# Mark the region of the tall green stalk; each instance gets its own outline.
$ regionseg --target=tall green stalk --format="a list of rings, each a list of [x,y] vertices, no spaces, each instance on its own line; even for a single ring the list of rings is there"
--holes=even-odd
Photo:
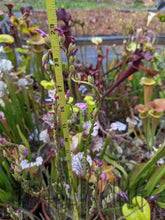
[[[70,151],[69,134],[67,121],[66,104],[64,88],[64,85],[62,72],[62,68],[60,56],[60,51],[58,33],[56,32],[57,33],[52,32],[53,28],[57,28],[57,21],[56,10],[55,1],[46,0],[47,13],[48,19],[50,37],[54,64],[56,74],[55,75],[57,88],[61,88],[60,92],[58,91],[60,107],[61,109],[61,118],[63,126],[65,149],[67,161],[68,173],[70,185],[71,194],[73,207],[73,214],[75,219],[78,220],[79,218],[79,213],[78,213],[73,184],[72,161]]]

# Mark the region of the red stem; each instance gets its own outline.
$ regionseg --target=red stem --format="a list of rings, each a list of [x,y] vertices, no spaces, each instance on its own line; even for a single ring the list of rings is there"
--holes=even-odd
[[[45,209],[45,205],[43,201],[42,204],[42,210],[44,215],[46,219],[47,220],[51,220],[47,214],[46,210]]]
[[[34,213],[35,211],[38,207],[41,202],[42,201],[38,201],[35,205],[31,211],[30,209],[30,213]]]
[[[100,193],[98,193],[97,204],[98,213],[101,220],[105,220],[101,212],[100,203],[99,205],[100,201]]]

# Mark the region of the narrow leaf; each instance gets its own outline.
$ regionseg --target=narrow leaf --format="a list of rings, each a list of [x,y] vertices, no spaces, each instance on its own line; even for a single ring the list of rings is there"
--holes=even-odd
[[[25,146],[28,150],[28,156],[27,157],[30,163],[32,160],[31,151],[29,143],[21,131],[21,130],[18,124],[16,126],[20,137],[23,142]]]
[[[147,183],[146,187],[143,189],[146,190],[146,194],[144,195],[149,196],[150,196],[156,186],[159,182],[159,181],[165,174],[165,164],[161,165],[160,167],[156,168],[153,174]]]

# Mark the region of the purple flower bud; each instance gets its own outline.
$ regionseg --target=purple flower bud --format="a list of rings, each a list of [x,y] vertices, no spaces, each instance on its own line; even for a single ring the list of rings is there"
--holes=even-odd
[[[97,70],[93,72],[92,71],[91,76],[92,76],[98,73],[100,71],[98,70]]]
[[[73,56],[75,56],[78,50],[78,48],[77,48],[70,54]]]
[[[0,144],[2,144],[4,140],[4,138],[0,138]]]
[[[14,172],[13,168],[10,167],[10,173],[13,174],[14,174]]]
[[[101,167],[104,163],[105,160],[103,158],[102,161],[98,163],[98,166]]]
[[[119,195],[125,199],[128,203],[130,202],[127,196],[126,195],[123,191],[120,191]]]
[[[87,109],[87,104],[85,103],[77,103],[76,106],[83,111]]]
[[[103,158],[102,161],[98,163],[96,159],[94,159],[94,161],[98,167],[101,167],[104,163],[105,160]]]
[[[103,174],[102,172],[102,177],[104,184],[106,180],[106,176],[107,176],[105,172]]]
[[[8,204],[7,203],[6,208],[10,208],[10,205]]]
[[[14,212],[19,213],[22,211],[19,209],[18,209]]]
[[[58,99],[60,97],[57,95],[53,98]]]
[[[44,60],[42,63],[43,68],[45,66],[46,62]]]
[[[69,184],[66,184],[66,188],[69,189],[70,189],[70,188]]]
[[[66,95],[67,99],[69,99],[70,93],[70,89],[68,89]]]
[[[70,38],[72,43],[75,43],[75,38],[72,36],[68,36],[66,37]]]
[[[58,28],[53,28],[54,31],[58,31],[59,36],[63,36],[63,32],[62,29]]]
[[[33,29],[38,32],[41,36],[42,37],[44,38],[47,37],[46,33],[43,31],[39,29],[35,29],[37,28]]]
[[[27,157],[29,153],[27,148],[26,148],[24,153]]]

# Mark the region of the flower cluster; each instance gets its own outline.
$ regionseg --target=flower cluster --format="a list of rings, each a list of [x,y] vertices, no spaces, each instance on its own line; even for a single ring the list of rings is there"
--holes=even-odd
[[[7,73],[13,69],[13,66],[11,61],[6,59],[0,59],[0,74],[4,74]]]
[[[27,159],[26,159],[22,161],[21,161],[20,165],[22,169],[22,170],[31,168],[37,166],[37,167],[42,165],[43,161],[43,158],[41,157],[37,157],[35,162],[31,162],[29,163]]]

